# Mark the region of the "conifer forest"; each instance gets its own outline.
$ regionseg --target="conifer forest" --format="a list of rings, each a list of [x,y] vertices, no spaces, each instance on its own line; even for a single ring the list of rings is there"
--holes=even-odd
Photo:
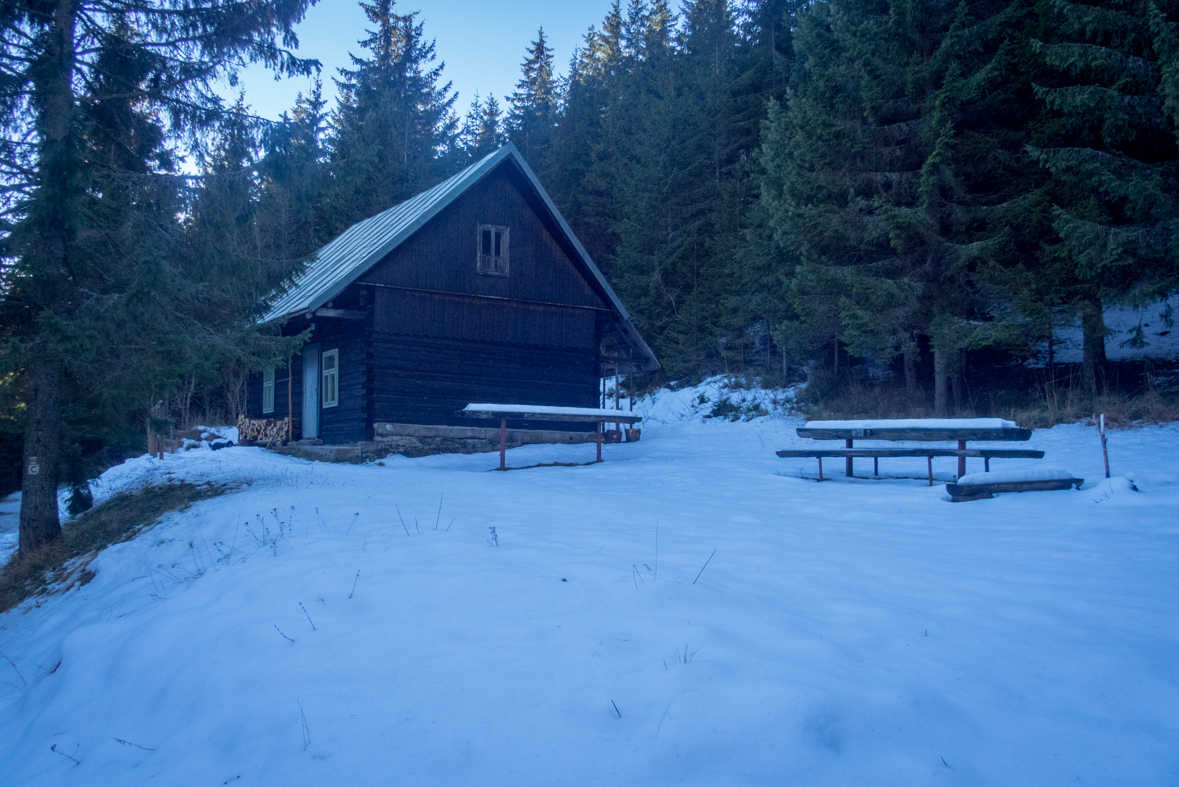
[[[904,403],[885,415],[1000,414],[1053,382],[1091,399],[1119,385],[1133,394],[1143,378],[1112,377],[1106,357],[1107,309],[1165,303],[1179,287],[1179,2],[1160,0],[709,0],[617,2],[567,63],[556,63],[542,27],[523,53],[517,87],[509,96],[456,97],[431,36],[429,8],[411,13],[389,0],[361,3],[369,21],[349,68],[328,74],[297,54],[292,33],[309,0],[267,0],[242,6],[210,0],[24,0],[2,4],[0,70],[2,289],[0,293],[0,416],[6,465],[31,452],[59,465],[61,481],[81,481],[107,456],[139,444],[154,402],[167,401],[166,418],[190,427],[199,418],[233,419],[241,412],[245,374],[288,358],[298,344],[257,323],[269,296],[300,272],[309,255],[349,226],[434,185],[509,141],[517,146],[619,296],[663,367],[637,388],[728,373],[776,385],[807,382],[806,396],[836,398],[854,388],[874,400]],[[264,121],[219,86],[249,62],[306,80],[307,88],[279,122]],[[1083,337],[1083,362],[1061,370],[1051,360],[1055,328],[1077,325]],[[338,100],[324,99],[326,81],[336,81]],[[1147,343],[1140,330],[1116,341]]]

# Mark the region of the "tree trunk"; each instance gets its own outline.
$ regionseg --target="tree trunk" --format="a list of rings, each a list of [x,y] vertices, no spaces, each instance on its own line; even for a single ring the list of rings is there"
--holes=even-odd
[[[53,23],[37,71],[33,89],[40,99],[39,123],[41,136],[38,186],[28,220],[34,222],[39,242],[32,252],[38,259],[27,287],[38,310],[60,313],[69,302],[72,288],[68,250],[69,228],[75,219],[71,198],[77,177],[71,139],[71,128],[74,109],[73,76],[75,57],[75,12],[73,0],[57,0],[53,9]],[[26,417],[18,550],[23,554],[61,535],[57,504],[61,423],[60,396],[61,364],[50,347],[34,340],[26,373]]]
[[[934,356],[934,375],[935,379],[934,408],[934,417],[948,417],[948,397],[949,369],[951,365],[946,351],[935,348],[933,352]]]
[[[903,359],[906,395],[910,402],[916,401],[917,396],[917,376],[916,365],[918,352],[919,350],[915,342],[910,342],[905,348],[903,354]]]
[[[960,365],[950,375],[952,398],[953,396],[953,404],[956,412],[961,412],[964,408],[965,400],[962,383],[962,369]]]
[[[1081,305],[1081,319],[1083,342],[1082,378],[1086,394],[1095,398],[1105,387],[1105,376],[1107,360],[1105,346],[1106,327],[1103,318],[1103,308],[1100,298],[1094,298]]]
[[[38,362],[29,365],[25,390],[26,420],[21,505],[19,519],[19,551],[23,554],[35,549],[58,537],[61,531],[58,513],[57,493],[60,441],[60,404],[59,399],[60,369],[56,363]]]

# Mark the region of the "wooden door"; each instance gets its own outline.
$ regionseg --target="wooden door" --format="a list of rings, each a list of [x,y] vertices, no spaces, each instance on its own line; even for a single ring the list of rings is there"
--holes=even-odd
[[[310,344],[303,347],[303,400],[302,439],[316,439],[319,434],[320,397],[320,344]]]

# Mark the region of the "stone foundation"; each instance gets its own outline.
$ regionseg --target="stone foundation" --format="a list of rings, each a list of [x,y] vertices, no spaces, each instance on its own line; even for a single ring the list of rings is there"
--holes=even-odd
[[[500,443],[499,427],[435,426],[379,422],[374,425],[375,444],[387,447],[386,453],[395,453],[410,456],[419,456],[441,453],[474,453],[498,451]],[[505,436],[508,448],[529,444],[574,444],[595,442],[594,432],[582,432],[518,429],[508,428]]]
[[[375,441],[343,445],[313,445],[306,441],[286,444],[272,449],[281,454],[320,461],[339,462],[357,462],[370,461],[394,454],[415,457],[444,453],[472,453],[495,452],[499,450],[499,427],[473,427],[433,426],[379,422],[374,425]],[[530,444],[582,444],[595,442],[595,432],[516,429],[508,428],[505,441],[509,448]]]

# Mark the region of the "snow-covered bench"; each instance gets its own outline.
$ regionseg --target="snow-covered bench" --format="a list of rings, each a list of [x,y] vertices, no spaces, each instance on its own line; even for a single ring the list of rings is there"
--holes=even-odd
[[[796,430],[799,436],[818,440],[829,439],[844,439],[844,449],[782,450],[776,452],[779,457],[797,457],[817,458],[819,462],[819,480],[823,480],[821,460],[825,457],[845,458],[845,475],[854,476],[854,458],[874,458],[874,474],[879,472],[878,458],[901,457],[927,457],[929,484],[933,485],[932,458],[954,456],[958,458],[958,476],[966,476],[966,457],[982,457],[989,473],[991,458],[1043,458],[1043,451],[1024,449],[967,449],[967,441],[1025,441],[1031,438],[1031,430],[1018,427],[1014,422],[993,418],[969,419],[893,419],[826,421],[811,421]],[[853,448],[855,439],[891,441],[958,441],[957,449],[923,448]]]
[[[955,483],[946,484],[946,489],[952,502],[960,502],[992,498],[994,493],[1066,490],[1074,487],[1080,488],[1084,479],[1076,478],[1066,471],[1052,468],[1036,468],[992,473],[977,473],[963,476]]]
[[[624,423],[631,425],[643,419],[628,411],[591,408],[562,407],[538,405],[473,403],[468,405],[460,412],[464,417],[491,419],[500,418],[500,470],[506,470],[507,423],[509,419],[513,420],[588,423],[596,423],[596,461],[601,462],[602,429],[604,423]]]

